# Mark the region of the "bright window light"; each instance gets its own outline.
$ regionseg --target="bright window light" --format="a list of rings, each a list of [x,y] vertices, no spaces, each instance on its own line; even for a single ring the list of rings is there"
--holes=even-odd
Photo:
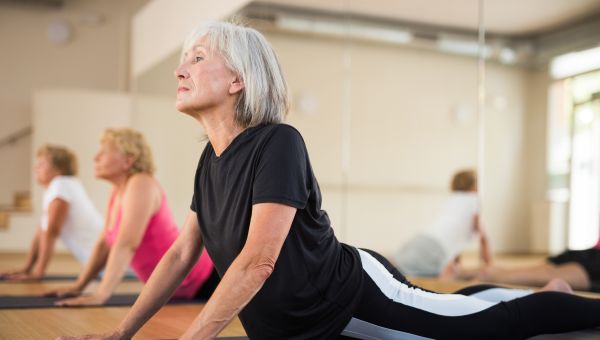
[[[557,57],[552,60],[550,66],[550,73],[554,79],[561,79],[580,74],[600,68],[600,47],[594,48],[582,51],[565,54]]]

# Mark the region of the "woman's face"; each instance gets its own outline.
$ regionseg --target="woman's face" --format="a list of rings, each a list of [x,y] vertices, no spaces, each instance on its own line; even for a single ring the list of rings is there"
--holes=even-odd
[[[95,176],[98,178],[110,180],[124,175],[126,176],[132,164],[132,159],[118,149],[112,144],[108,142],[102,142],[100,148],[94,157],[95,165]]]
[[[175,71],[175,75],[178,80],[176,107],[179,111],[192,115],[211,109],[235,105],[236,94],[243,88],[243,85],[238,79],[234,72],[227,68],[223,57],[216,53],[210,53],[204,37],[202,37],[188,50],[184,54],[182,62]]]
[[[36,180],[39,184],[43,186],[47,186],[52,180],[56,176],[60,175],[59,171],[54,168],[51,163],[47,156],[41,155],[36,158],[35,173]]]

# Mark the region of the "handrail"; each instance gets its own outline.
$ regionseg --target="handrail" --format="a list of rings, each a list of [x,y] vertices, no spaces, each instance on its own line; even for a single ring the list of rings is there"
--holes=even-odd
[[[0,140],[0,148],[2,148],[6,146],[12,145],[19,141],[19,140],[32,134],[33,130],[33,126],[28,126],[13,133],[1,139]]]

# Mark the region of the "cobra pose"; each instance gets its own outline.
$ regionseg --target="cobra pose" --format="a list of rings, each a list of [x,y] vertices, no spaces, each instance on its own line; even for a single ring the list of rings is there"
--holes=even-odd
[[[194,192],[190,211],[181,234],[156,268],[135,304],[120,324],[110,332],[89,338],[130,339],[149,318],[161,308],[187,273],[205,246],[221,278],[219,285],[200,313],[184,332],[180,339],[212,339],[238,314],[250,339],[327,339],[345,336],[367,339],[429,338],[492,339],[525,338],[536,334],[562,332],[600,325],[600,301],[560,292],[540,292],[501,290],[509,293],[506,300],[494,297],[493,301],[460,294],[439,294],[414,287],[394,274],[377,254],[339,242],[334,234],[328,215],[321,207],[321,195],[303,139],[298,131],[282,122],[288,108],[287,89],[275,53],[264,37],[255,30],[230,23],[212,23],[196,29],[186,41],[180,64],[174,73],[179,81],[176,108],[199,121],[208,137],[208,142],[200,157],[194,181]]]
[[[21,268],[0,273],[1,278],[11,281],[38,281],[43,279],[54,252],[56,240],[60,239],[69,251],[80,264],[84,265],[90,258],[94,242],[102,230],[102,217],[95,207],[77,176],[77,160],[75,154],[64,146],[47,144],[42,146],[37,150],[35,171],[36,182],[44,188],[42,203],[43,216],[32,240],[25,265]]]
[[[109,299],[130,265],[136,275],[142,282],[146,282],[163,255],[180,234],[167,203],[166,196],[158,182],[153,176],[154,168],[150,147],[141,133],[130,129],[106,129],[102,137],[100,148],[95,157],[95,170],[96,176],[111,183],[113,187],[108,206],[104,228],[93,249],[92,256],[74,284],[47,293],[46,295],[65,298],[56,303],[62,306],[93,305],[102,305]],[[188,273],[178,286],[173,295],[177,298],[208,298],[218,283],[218,275],[213,269],[213,263],[205,252],[193,267],[188,268]],[[104,274],[98,288],[92,293],[87,295],[83,294],[84,289],[104,268]]]

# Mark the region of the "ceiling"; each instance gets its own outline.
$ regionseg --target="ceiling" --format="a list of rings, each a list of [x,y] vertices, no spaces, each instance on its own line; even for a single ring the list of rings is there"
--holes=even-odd
[[[465,30],[476,30],[478,26],[478,8],[479,0],[333,0],[327,1],[317,0],[270,0],[257,2],[267,4],[292,6],[311,10],[338,13],[351,13],[364,16],[368,16]],[[484,17],[486,30],[490,33],[505,35],[527,36],[555,30],[592,17],[600,17],[600,0],[484,0]]]
[[[267,5],[290,6],[303,9],[334,14],[351,13],[356,15],[397,21],[436,26],[453,29],[474,31],[478,28],[478,14],[479,2],[483,3],[486,32],[501,35],[525,36],[548,32],[568,26],[577,22],[595,17],[600,21],[600,0],[327,0],[259,0],[252,2]],[[60,8],[72,0],[0,0],[0,5],[18,5],[30,7]]]

